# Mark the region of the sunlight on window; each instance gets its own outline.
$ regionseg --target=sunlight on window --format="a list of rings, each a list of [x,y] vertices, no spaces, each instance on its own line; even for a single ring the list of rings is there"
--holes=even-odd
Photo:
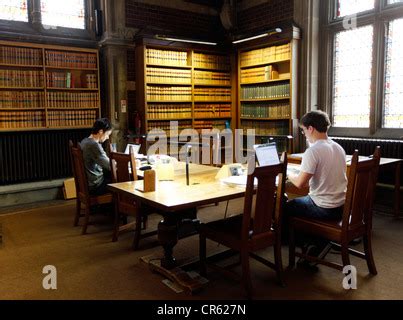
[[[333,100],[333,126],[338,127],[369,127],[371,80],[373,41],[373,25],[356,29],[337,33],[335,37]]]
[[[403,0],[388,0],[387,3],[389,5],[397,3],[403,3]]]
[[[27,1],[17,0],[0,0],[0,19],[18,21],[28,22],[27,5]]]
[[[375,4],[375,0],[338,0],[337,2],[338,6],[337,11],[337,17],[342,17],[358,13],[369,10],[374,9]],[[395,1],[397,0],[393,0],[391,1]]]
[[[385,65],[386,67],[385,80],[384,115],[383,116],[383,127],[388,128],[403,128],[403,19],[399,19],[390,22],[388,36],[386,40],[386,60]]]
[[[72,28],[81,29],[85,29],[85,9],[84,0],[65,0],[61,1],[49,0],[41,0],[42,23],[45,27],[48,26],[56,26]]]

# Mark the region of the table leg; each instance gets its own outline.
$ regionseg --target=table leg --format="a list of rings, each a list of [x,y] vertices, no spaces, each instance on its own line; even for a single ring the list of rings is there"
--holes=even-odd
[[[176,265],[176,261],[173,255],[173,249],[177,243],[179,239],[197,233],[197,227],[200,221],[196,219],[197,215],[197,208],[185,210],[173,213],[169,213],[165,214],[163,220],[160,221],[158,225],[158,239],[164,250],[164,257],[161,261],[161,266],[167,269],[173,269]]]
[[[400,161],[396,163],[395,182],[395,199],[394,204],[395,218],[398,218],[400,214],[400,187],[401,183],[400,179],[401,161]]]
[[[158,239],[164,250],[164,258],[161,259],[161,265],[163,268],[170,269],[174,268],[176,265],[176,261],[173,255],[173,247],[177,244],[178,240],[178,235],[177,220],[173,218],[168,216],[164,216],[163,220],[160,221],[158,225]]]

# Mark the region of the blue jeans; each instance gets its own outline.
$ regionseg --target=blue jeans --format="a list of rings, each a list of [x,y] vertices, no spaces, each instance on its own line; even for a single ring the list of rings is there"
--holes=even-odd
[[[341,219],[343,210],[343,206],[336,208],[323,208],[316,205],[313,201],[309,195],[304,197],[296,198],[287,202],[284,209],[284,215],[287,219],[291,216],[305,217],[319,219],[334,220]]]
[[[310,196],[303,196],[305,197],[296,198],[292,200],[286,202],[284,208],[283,212],[282,227],[282,237],[284,241],[288,243],[289,231],[289,218],[293,216],[296,217],[304,217],[317,219],[330,220],[341,220],[343,210],[343,206],[336,208],[323,208],[316,205],[313,201]],[[296,235],[296,244],[300,246],[305,242],[309,241],[308,239],[316,241],[315,237],[303,237]]]

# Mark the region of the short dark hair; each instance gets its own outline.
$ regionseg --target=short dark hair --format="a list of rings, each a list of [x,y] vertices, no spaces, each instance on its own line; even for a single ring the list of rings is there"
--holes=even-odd
[[[100,130],[103,130],[105,132],[111,130],[112,130],[112,126],[108,118],[100,118],[95,121],[91,130],[92,135],[93,134],[97,134]]]
[[[325,133],[329,128],[331,124],[329,117],[325,112],[319,110],[315,110],[307,113],[302,117],[300,121],[300,125],[302,125],[307,128],[311,126],[317,130],[318,132]]]

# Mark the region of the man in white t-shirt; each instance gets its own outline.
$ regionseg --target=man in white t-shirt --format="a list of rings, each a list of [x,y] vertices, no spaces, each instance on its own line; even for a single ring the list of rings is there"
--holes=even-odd
[[[300,127],[309,144],[309,148],[303,154],[300,173],[297,175],[291,175],[287,178],[298,188],[303,188],[309,186],[309,192],[308,196],[298,198],[288,201],[285,206],[284,217],[284,225],[288,224],[288,218],[291,216],[299,216],[323,219],[341,219],[347,186],[346,165],[346,153],[340,145],[328,138],[327,132],[330,125],[330,121],[328,115],[321,111],[311,111],[303,116],[300,122]]]

